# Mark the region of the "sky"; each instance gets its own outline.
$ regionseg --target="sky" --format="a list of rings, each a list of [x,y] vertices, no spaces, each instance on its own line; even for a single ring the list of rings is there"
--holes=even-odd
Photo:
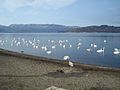
[[[81,26],[100,25],[109,25],[120,26],[120,0],[0,0],[0,23],[1,25],[20,24],[58,24],[74,26]]]

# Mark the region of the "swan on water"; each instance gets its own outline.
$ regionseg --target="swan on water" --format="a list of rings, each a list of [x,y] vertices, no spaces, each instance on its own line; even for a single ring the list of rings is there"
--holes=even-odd
[[[91,48],[87,48],[89,49],[87,49],[85,50],[89,52],[93,50]]]
[[[52,52],[51,51],[47,51],[47,54],[51,54]]]
[[[105,49],[105,47],[102,48],[98,50],[97,49],[97,53],[104,53]]]
[[[117,55],[118,54],[120,54],[120,50],[116,48],[114,48],[114,52],[113,53]]]

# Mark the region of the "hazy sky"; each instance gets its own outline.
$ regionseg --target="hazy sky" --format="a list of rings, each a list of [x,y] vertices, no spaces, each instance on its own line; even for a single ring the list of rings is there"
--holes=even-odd
[[[73,25],[85,26],[90,25],[102,25],[100,24],[115,25],[120,26],[120,0],[0,0],[0,24],[4,25],[8,25],[13,23],[18,24],[24,24],[28,23],[28,24],[32,23],[37,24],[54,24]]]

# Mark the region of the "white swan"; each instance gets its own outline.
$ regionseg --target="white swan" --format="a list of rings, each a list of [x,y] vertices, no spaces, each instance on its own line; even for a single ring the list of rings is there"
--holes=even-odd
[[[104,44],[105,43],[108,41],[104,40]]]
[[[62,59],[67,60],[71,57],[67,56],[63,56],[65,57]]]
[[[114,49],[115,51],[119,51],[119,49],[115,48]]]
[[[79,46],[83,44],[79,42],[77,45]]]
[[[70,49],[72,46],[70,43],[69,45]]]
[[[68,42],[68,40],[64,40],[67,42]]]
[[[92,44],[89,46],[96,48],[98,46],[96,44]]]
[[[63,45],[63,48],[66,48],[66,45]]]
[[[47,47],[46,46],[42,46],[41,49],[47,51]]]
[[[85,50],[89,52],[93,50],[89,48]]]
[[[77,50],[81,49],[80,48],[80,46],[77,46]]]
[[[56,41],[52,40],[51,39],[51,43],[54,43]]]
[[[56,47],[57,46],[52,46],[52,49],[55,49]]]
[[[104,53],[105,47],[102,48],[96,51],[99,53]]]
[[[35,46],[36,49],[38,49],[38,46]]]
[[[120,50],[116,48],[115,48],[113,53],[117,55],[120,54]]]
[[[72,67],[75,65],[70,61],[69,62],[69,66]],[[65,57],[62,59],[67,60],[71,57],[67,56],[63,56]]]
[[[93,44],[89,45],[92,47],[93,47]]]
[[[51,54],[52,52],[51,51],[47,51],[47,54]]]
[[[95,44],[92,46],[95,48],[98,46]]]
[[[69,62],[69,66],[72,67],[75,65],[70,61]]]

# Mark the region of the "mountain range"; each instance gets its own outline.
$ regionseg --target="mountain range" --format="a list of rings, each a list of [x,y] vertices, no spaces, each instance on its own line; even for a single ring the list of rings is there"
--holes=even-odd
[[[69,26],[54,24],[12,24],[8,26],[0,25],[0,33],[57,33],[72,32],[120,32],[120,27],[112,26],[105,25],[97,26],[89,26],[85,27],[73,26]]]
[[[72,30],[72,32],[114,32],[115,33],[119,32],[120,34],[120,27],[110,26],[106,25],[103,25],[99,26],[90,26],[77,28]]]

